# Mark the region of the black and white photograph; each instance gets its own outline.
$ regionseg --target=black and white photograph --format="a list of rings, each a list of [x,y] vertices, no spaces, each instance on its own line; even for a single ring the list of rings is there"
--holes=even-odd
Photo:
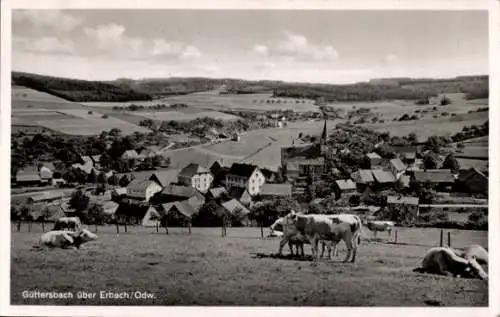
[[[11,17],[1,24],[8,29],[9,58],[2,61],[2,111],[9,121],[2,121],[2,146],[5,183],[2,222],[10,256],[1,259],[8,267],[6,306],[177,306],[428,307],[490,307],[494,298],[491,293],[491,246],[500,242],[489,239],[489,193],[493,194],[490,181],[489,146],[491,6],[486,5],[467,8],[412,9],[266,8],[171,8],[165,7],[101,8],[9,8]]]

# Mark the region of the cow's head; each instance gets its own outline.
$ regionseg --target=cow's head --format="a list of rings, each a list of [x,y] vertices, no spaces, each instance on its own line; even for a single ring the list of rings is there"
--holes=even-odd
[[[470,278],[479,278],[483,280],[487,280],[488,279],[488,275],[481,266],[476,260],[477,259],[473,256],[467,259],[467,263],[464,270],[464,274],[463,277]]]
[[[86,229],[83,229],[78,232],[78,236],[81,240],[82,242],[86,242],[94,240],[95,240],[99,237],[97,235],[93,233]]]

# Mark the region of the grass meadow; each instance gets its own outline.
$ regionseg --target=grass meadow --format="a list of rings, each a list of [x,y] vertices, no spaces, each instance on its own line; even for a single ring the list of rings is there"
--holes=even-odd
[[[12,305],[33,304],[74,305],[196,305],[349,306],[423,306],[431,304],[445,306],[488,306],[488,283],[484,281],[413,273],[413,269],[418,266],[426,250],[439,244],[439,229],[398,228],[398,244],[394,243],[394,232],[388,243],[387,234],[379,234],[377,241],[365,230],[356,265],[340,263],[346,252],[342,241],[338,256],[334,261],[324,259],[315,264],[309,259],[276,258],[271,256],[278,248],[278,238],[261,238],[259,228],[228,228],[228,236],[222,238],[220,228],[192,228],[192,234],[188,236],[186,228],[170,228],[167,236],[162,228],[157,234],[156,228],[129,227],[127,232],[116,233],[115,226],[100,227],[98,231],[99,239],[87,245],[87,249],[77,251],[56,249],[45,251],[32,250],[42,232],[40,225],[34,224],[30,233],[25,224],[18,233],[13,226],[11,242],[11,301]],[[24,290],[84,292],[98,293],[95,299],[23,299],[22,294]],[[452,247],[460,247],[475,242],[487,247],[487,232],[451,230]],[[99,299],[99,291],[126,292],[143,291],[154,295],[152,299]],[[310,255],[310,247],[305,245],[305,252]],[[284,254],[288,254],[288,248],[284,248]]]

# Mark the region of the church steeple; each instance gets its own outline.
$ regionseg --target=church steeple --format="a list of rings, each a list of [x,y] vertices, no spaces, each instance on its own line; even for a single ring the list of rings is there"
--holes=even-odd
[[[321,135],[320,142],[321,144],[325,144],[327,140],[327,120],[325,119],[323,130]]]

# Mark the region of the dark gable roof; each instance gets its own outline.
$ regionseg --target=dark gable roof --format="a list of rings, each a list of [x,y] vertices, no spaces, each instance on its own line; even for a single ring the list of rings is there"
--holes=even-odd
[[[187,177],[192,177],[197,174],[204,173],[209,173],[209,171],[205,168],[199,165],[200,164],[191,163],[185,167],[179,172],[178,176]]]
[[[139,190],[143,191],[147,189],[152,182],[153,181],[141,179],[134,179],[133,181],[128,184],[127,189],[140,191]]]
[[[249,178],[254,172],[258,167],[254,165],[239,163],[234,163],[228,172],[228,174]]]
[[[416,182],[428,182],[426,181],[433,183],[452,183],[456,180],[450,170],[427,170],[425,171],[414,171],[414,178]]]
[[[170,170],[157,170],[151,175],[150,180],[158,182],[160,186],[165,187],[173,181],[175,180],[175,174]]]
[[[469,170],[461,172],[459,175],[459,179],[461,182],[465,182],[469,179],[474,176],[478,176],[488,181],[488,177],[483,173],[476,168],[470,168]]]

